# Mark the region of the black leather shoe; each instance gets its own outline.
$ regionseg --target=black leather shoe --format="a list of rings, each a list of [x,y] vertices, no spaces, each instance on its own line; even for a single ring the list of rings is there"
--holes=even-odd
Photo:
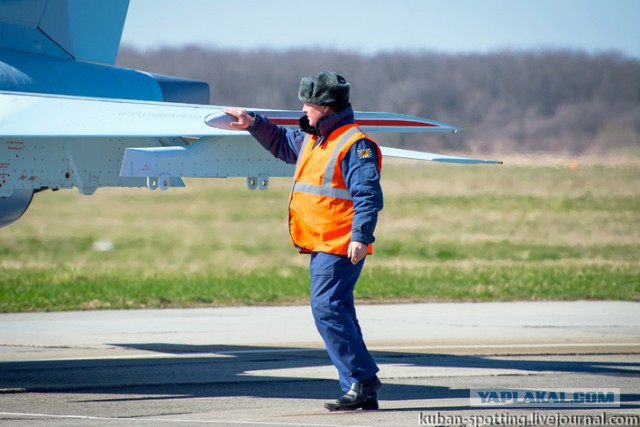
[[[326,403],[324,407],[330,411],[346,411],[362,409],[364,411],[373,411],[379,409],[379,404],[377,398],[367,398],[362,402],[356,405],[352,406],[339,406],[334,402]]]
[[[353,383],[348,392],[334,402],[325,403],[325,408],[331,411],[352,410],[358,409],[369,410],[374,410],[378,409],[378,404],[377,399],[373,398],[367,399],[368,396],[380,389],[381,383],[376,375],[373,377],[361,382]]]

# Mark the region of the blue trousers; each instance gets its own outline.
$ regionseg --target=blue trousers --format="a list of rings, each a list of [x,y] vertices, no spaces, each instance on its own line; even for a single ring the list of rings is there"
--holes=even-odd
[[[317,329],[322,337],[331,360],[338,371],[342,389],[346,392],[354,382],[362,381],[375,375],[379,369],[365,345],[355,309],[353,291],[362,270],[364,259],[354,266],[347,257],[319,252],[312,252],[310,263],[311,286],[310,295],[311,307]]]

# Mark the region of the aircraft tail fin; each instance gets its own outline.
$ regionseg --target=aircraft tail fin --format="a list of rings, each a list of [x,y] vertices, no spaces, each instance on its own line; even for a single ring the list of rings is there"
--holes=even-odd
[[[114,65],[130,0],[89,1],[85,0],[14,0],[12,1],[0,1],[0,48],[10,49],[49,56],[110,64]]]

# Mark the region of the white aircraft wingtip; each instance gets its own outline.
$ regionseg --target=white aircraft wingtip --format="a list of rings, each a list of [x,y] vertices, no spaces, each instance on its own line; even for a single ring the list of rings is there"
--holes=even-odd
[[[220,129],[229,130],[239,130],[231,126],[232,122],[236,121],[235,117],[231,115],[221,111],[222,112],[214,113],[210,114],[205,117],[205,122],[208,126]]]

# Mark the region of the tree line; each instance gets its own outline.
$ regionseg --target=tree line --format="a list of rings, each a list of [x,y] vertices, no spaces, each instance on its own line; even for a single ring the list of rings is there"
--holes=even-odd
[[[351,98],[354,109],[364,111],[387,111],[421,116],[462,127],[464,131],[453,135],[430,134],[376,135],[376,139],[386,144],[403,147],[466,152],[543,152],[577,154],[637,153],[640,148],[640,60],[629,58],[615,52],[593,55],[571,50],[519,51],[503,51],[486,54],[445,54],[429,52],[405,53],[397,52],[363,55],[352,52],[299,50],[285,51],[266,50],[240,51],[191,47],[139,51],[125,46],[120,51],[117,62],[118,66],[204,81],[210,84],[212,104],[265,108],[300,109],[297,93],[300,77],[331,69],[342,74],[351,82]]]

